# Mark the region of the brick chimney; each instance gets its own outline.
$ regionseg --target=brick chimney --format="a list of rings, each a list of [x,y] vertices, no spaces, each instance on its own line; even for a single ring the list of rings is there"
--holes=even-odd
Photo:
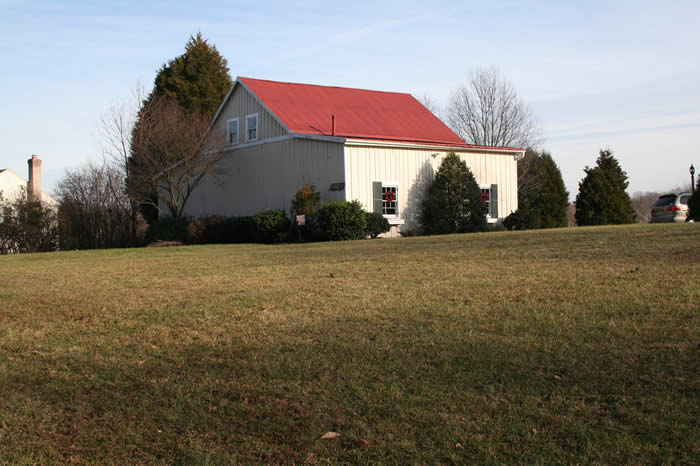
[[[32,155],[28,162],[28,185],[27,194],[29,199],[41,200],[41,161],[37,155]]]

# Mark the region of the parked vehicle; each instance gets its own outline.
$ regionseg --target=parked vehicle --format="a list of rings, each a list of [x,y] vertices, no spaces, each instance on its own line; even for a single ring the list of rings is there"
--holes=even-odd
[[[690,193],[681,193],[677,194],[666,194],[659,197],[652,207],[651,212],[651,223],[672,222],[686,222],[688,214],[688,202],[692,194]]]

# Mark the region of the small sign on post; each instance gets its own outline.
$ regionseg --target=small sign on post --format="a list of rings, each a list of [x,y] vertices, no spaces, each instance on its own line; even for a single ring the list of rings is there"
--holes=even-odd
[[[304,226],[305,224],[305,215],[296,215],[296,222],[298,226]]]

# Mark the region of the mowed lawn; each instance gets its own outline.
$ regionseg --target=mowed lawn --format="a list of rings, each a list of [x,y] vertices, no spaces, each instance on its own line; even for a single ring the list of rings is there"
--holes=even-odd
[[[700,224],[584,228],[274,246],[228,245],[56,253],[0,257],[0,463],[299,463],[350,462],[427,463],[510,462],[698,463],[700,451]],[[341,434],[336,439],[320,439],[327,431]]]

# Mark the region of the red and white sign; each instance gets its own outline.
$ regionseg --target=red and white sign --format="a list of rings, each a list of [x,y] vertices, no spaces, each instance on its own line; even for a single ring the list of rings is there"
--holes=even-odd
[[[302,226],[306,225],[305,224],[305,215],[296,215],[296,221],[297,225]]]

